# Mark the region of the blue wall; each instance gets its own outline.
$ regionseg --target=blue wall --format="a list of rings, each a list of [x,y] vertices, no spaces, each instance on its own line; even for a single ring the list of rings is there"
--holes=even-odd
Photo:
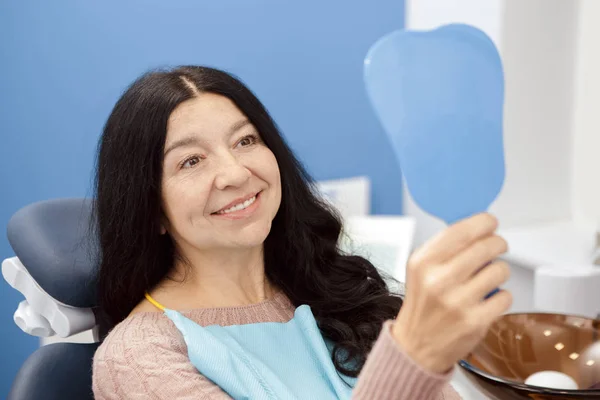
[[[171,0],[37,1],[0,1],[0,228],[2,232],[11,214],[28,203],[47,198],[90,195],[93,158],[99,132],[113,104],[124,87],[147,68],[187,63],[206,64],[227,69],[241,77],[262,99],[280,125],[290,143],[318,180],[364,174],[371,177],[374,191],[372,203],[374,213],[399,213],[401,209],[401,177],[391,150],[367,100],[362,81],[362,62],[369,46],[382,35],[403,25],[404,7],[402,0],[373,0],[369,1],[323,0],[286,1],[276,0]],[[18,367],[37,345],[37,340],[22,334],[12,322],[12,314],[21,297],[2,280],[0,287],[0,398],[5,398]],[[13,255],[3,232],[0,236],[0,259]]]

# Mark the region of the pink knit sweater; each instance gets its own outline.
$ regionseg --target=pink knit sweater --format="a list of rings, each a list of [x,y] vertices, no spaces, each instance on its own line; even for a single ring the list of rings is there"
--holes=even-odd
[[[94,357],[93,374],[93,389],[96,400],[134,399],[203,400],[223,400],[231,398],[217,386],[198,372],[188,359],[186,344],[174,324],[161,312],[143,312],[131,316],[115,327],[98,349]],[[441,375],[432,374],[422,369],[406,356],[391,335],[391,320],[384,324],[383,329],[370,354],[353,391],[353,399],[376,400],[460,400],[459,396],[448,383],[452,373]],[[284,294],[280,292],[271,299],[257,304],[239,307],[199,309],[181,312],[187,317],[203,326],[218,324],[223,326],[265,322],[287,322],[293,317],[295,308]]]

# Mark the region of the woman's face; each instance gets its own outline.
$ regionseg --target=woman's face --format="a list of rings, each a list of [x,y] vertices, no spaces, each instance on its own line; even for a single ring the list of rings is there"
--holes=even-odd
[[[227,250],[260,246],[266,238],[281,201],[281,186],[279,169],[274,155],[262,141],[258,132],[243,113],[228,98],[210,93],[204,93],[180,104],[172,113],[168,122],[164,156],[162,181],[163,227],[173,238],[181,249],[212,250]]]

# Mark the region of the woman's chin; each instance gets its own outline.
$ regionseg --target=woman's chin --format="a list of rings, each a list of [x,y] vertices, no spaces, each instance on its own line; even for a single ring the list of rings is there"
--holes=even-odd
[[[254,248],[252,247],[262,246],[270,231],[271,225],[270,223],[261,222],[257,222],[244,227],[240,229],[229,238],[229,242],[235,246],[232,247],[249,248]]]

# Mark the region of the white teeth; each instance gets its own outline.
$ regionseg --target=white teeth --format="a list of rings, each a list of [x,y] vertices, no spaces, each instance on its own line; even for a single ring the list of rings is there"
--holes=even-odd
[[[240,203],[225,210],[220,211],[216,214],[224,214],[233,212],[245,209],[246,208],[252,204],[256,200],[256,196],[253,197],[247,200],[242,203]]]

